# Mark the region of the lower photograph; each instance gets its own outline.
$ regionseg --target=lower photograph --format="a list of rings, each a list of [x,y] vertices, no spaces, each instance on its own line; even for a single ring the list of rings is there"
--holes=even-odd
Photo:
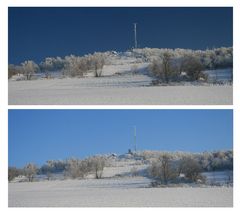
[[[9,137],[8,150],[8,207],[15,207],[233,207],[233,111],[220,109],[189,110],[166,110],[162,109],[152,110],[129,110],[125,109],[113,110],[70,110],[37,110],[15,110],[8,111],[8,133]]]

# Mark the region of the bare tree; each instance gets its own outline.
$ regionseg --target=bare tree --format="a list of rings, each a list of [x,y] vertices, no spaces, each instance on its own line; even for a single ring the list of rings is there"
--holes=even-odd
[[[75,159],[71,159],[67,161],[68,163],[67,169],[66,170],[66,174],[71,177],[75,179],[76,178],[84,178],[87,174],[91,172],[92,168],[91,167],[90,161],[87,159],[83,160]]]
[[[95,178],[98,179],[100,179],[102,177],[104,166],[105,168],[106,163],[105,158],[101,156],[96,156],[91,158],[90,157],[89,162],[90,164],[92,169],[95,174]]]
[[[27,177],[29,182],[32,182],[34,178],[35,174],[36,176],[37,170],[37,166],[35,164],[31,163],[30,163],[26,165],[23,170],[24,170],[24,173],[26,177]]]
[[[182,71],[186,72],[191,81],[199,80],[201,78],[206,80],[207,79],[207,75],[202,72],[204,68],[203,65],[198,57],[192,56],[185,56],[183,59],[182,65],[181,68]]]
[[[64,67],[65,60],[60,57],[47,57],[46,59],[39,64],[40,69],[45,73],[45,77],[48,78],[52,77],[51,76],[51,71],[59,71],[63,69]]]
[[[46,58],[45,61],[40,63],[40,67],[42,71],[43,70],[45,72],[45,76],[48,80],[49,79],[51,75],[50,76],[50,72],[53,68],[53,63],[52,58]]]
[[[193,182],[196,182],[197,180],[202,178],[200,174],[201,170],[201,167],[197,160],[193,158],[189,157],[183,157],[180,161],[181,172],[184,173],[186,178]]]
[[[95,156],[83,160],[73,159],[68,160],[68,166],[66,171],[67,175],[71,176],[73,178],[82,178],[84,177],[90,173],[94,173],[95,177],[96,178],[98,179],[102,177],[104,167],[105,167],[106,162],[104,157],[100,156]]]
[[[150,168],[150,175],[154,177],[159,180],[160,180],[160,182],[164,184],[168,184],[170,182],[168,181],[173,181],[177,176],[176,170],[175,169],[173,165],[172,158],[169,154],[165,153],[164,153],[156,160],[158,161],[153,162]]]
[[[160,80],[163,82],[168,83],[172,80],[178,80],[179,76],[179,69],[177,65],[174,61],[173,56],[170,52],[164,52],[158,60],[155,59],[150,66],[150,69],[154,76],[155,76]]]
[[[67,168],[67,174],[74,179],[77,178],[82,177],[81,174],[82,174],[80,170],[80,160],[74,159],[72,159],[68,161],[68,165],[69,164]]]
[[[66,71],[66,73],[73,77],[77,76],[82,78],[87,69],[85,65],[85,61],[84,57],[77,57],[73,55],[70,56],[66,57],[65,58],[66,62],[64,68]]]
[[[162,154],[164,155],[160,156],[159,160],[161,165],[161,176],[160,174],[161,178],[161,180],[165,183],[163,184],[168,184],[169,181],[176,177],[176,175],[172,165],[171,162],[172,159],[171,156],[167,154]]]
[[[45,168],[45,173],[47,177],[47,180],[50,180],[52,176],[52,174],[54,170],[54,162],[50,160],[48,160],[46,165]]]
[[[22,66],[23,73],[26,75],[28,81],[29,80],[30,80],[33,74],[34,74],[39,70],[39,66],[33,61],[31,60],[27,60],[29,61],[26,61],[21,64]]]
[[[12,181],[13,179],[21,174],[21,170],[16,168],[17,167],[8,167],[8,181]]]
[[[19,67],[11,64],[9,64],[8,67],[8,78],[9,80],[12,76],[20,73]]]
[[[102,70],[105,63],[105,59],[104,54],[100,53],[94,53],[96,54],[92,55],[91,59],[94,69],[94,76],[97,77],[101,77],[102,75]]]

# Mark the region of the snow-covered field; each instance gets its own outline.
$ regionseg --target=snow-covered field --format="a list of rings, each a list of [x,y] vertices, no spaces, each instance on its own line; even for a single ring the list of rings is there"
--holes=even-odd
[[[95,105],[99,104],[114,105],[156,105],[197,104],[214,104],[219,105],[232,104],[233,100],[232,91],[232,86],[228,85],[218,86],[172,86],[128,87],[129,81],[124,82],[125,87],[103,87],[105,78],[96,79],[96,86],[92,87],[86,85],[88,81],[91,82],[91,80],[79,79],[63,79],[27,81],[9,82],[9,105],[23,105],[21,104],[29,105],[56,105],[60,104],[65,105]],[[114,81],[119,81],[115,77]],[[100,81],[103,83],[101,86]]]
[[[128,159],[125,157],[120,159],[111,159],[107,167],[104,168],[102,179],[95,179],[90,174],[86,179],[78,180],[59,180],[59,175],[57,180],[47,181],[42,178],[35,182],[17,182],[9,183],[9,207],[191,207],[195,206],[200,207],[228,207],[233,206],[233,188],[224,186],[219,187],[213,186],[192,187],[186,184],[182,187],[150,188],[152,180],[144,175],[148,166],[140,160]],[[140,173],[136,176],[132,176],[131,172],[133,168],[137,169]]]
[[[47,181],[28,183],[9,183],[9,207],[190,207],[194,206],[201,207],[229,207],[233,206],[233,189],[230,187],[223,187],[193,188],[189,187],[161,188],[148,188],[147,186],[150,180],[140,177],[127,178],[114,178],[78,180],[52,181]]]
[[[38,78],[37,80],[27,81],[26,80],[16,81],[16,76],[9,80],[9,105],[19,105],[23,104],[30,105],[42,105],[47,104],[52,105],[57,104],[68,105],[87,105],[104,104],[109,105],[113,104],[126,105],[156,105],[195,104],[232,104],[232,85],[213,85],[207,84],[203,85],[188,83],[183,85],[161,86],[152,86],[153,77],[149,76],[147,69],[148,63],[142,62],[135,58],[127,57],[113,57],[108,64],[103,67],[103,76],[98,78],[92,76],[92,74],[87,74],[85,78],[63,78],[59,75],[53,74],[54,78],[49,80]]]

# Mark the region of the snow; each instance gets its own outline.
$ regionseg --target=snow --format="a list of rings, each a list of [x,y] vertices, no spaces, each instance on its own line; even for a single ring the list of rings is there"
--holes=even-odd
[[[206,84],[200,85],[198,84],[194,85],[191,83],[167,86],[152,86],[153,77],[149,75],[147,68],[149,64],[138,58],[116,55],[118,56],[111,56],[103,69],[103,77],[93,77],[93,73],[86,74],[84,78],[63,78],[60,72],[53,73],[54,79],[48,79],[40,78],[36,80],[28,81],[24,80],[20,81],[16,81],[17,77],[13,77],[9,82],[9,105],[56,105],[60,104],[65,105],[125,105],[159,105],[192,104],[232,104],[232,85],[214,85]]]
[[[149,182],[148,179],[140,177],[129,177],[114,179],[109,178],[101,179],[73,180],[36,182],[30,183],[9,183],[9,207],[190,207],[194,206],[201,207],[229,207],[233,206],[233,189],[230,187],[223,187],[193,188],[189,187],[173,188],[145,188]]]
[[[203,104],[229,105],[233,103],[232,90],[232,86],[228,85],[200,86],[155,86],[147,87],[141,86],[137,87],[133,87],[133,85],[143,85],[147,81],[138,76],[135,81],[124,77],[115,78],[110,82],[104,78],[84,79],[60,79],[46,80],[24,81],[9,82],[9,104],[12,105],[55,105],[102,105],[166,105]],[[109,85],[104,87],[105,84]]]
[[[232,80],[233,70],[232,68],[227,68],[229,69],[224,69],[208,70],[204,71],[204,73],[208,74],[208,81],[212,82],[216,81],[220,81],[225,82],[230,81]]]
[[[207,183],[212,184],[217,184],[222,185],[227,183],[233,180],[233,171],[215,171],[213,172],[205,172],[201,174],[205,176],[206,176],[207,182]]]
[[[219,187],[213,186],[192,186],[187,184],[179,186],[160,188],[150,188],[152,180],[140,173],[136,176],[131,176],[131,169],[135,168],[141,172],[145,172],[148,166],[145,162],[141,160],[122,158],[110,158],[108,164],[104,169],[102,179],[94,179],[92,175],[80,180],[72,180],[68,179],[62,180],[52,180],[48,181],[42,177],[34,182],[13,182],[9,183],[9,207],[180,207],[229,207],[233,206],[233,188],[224,186]]]

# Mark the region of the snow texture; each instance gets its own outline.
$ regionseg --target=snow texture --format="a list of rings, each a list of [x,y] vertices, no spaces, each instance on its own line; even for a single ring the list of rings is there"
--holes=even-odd
[[[146,188],[149,181],[145,178],[138,177],[126,178],[110,179],[112,178],[100,179],[73,180],[41,182],[25,183],[9,183],[9,207],[196,207],[229,207],[233,206],[233,189],[230,187],[212,187],[204,188],[192,187],[154,188]]]
[[[103,175],[103,179],[94,179],[90,174],[86,179],[78,180],[55,180],[51,181],[41,180],[34,182],[9,183],[9,207],[196,207],[229,207],[233,206],[233,188],[224,186],[220,187],[213,186],[193,187],[187,184],[182,187],[150,188],[152,180],[147,177],[143,177],[142,172],[146,171],[148,165],[141,161],[132,159],[121,158],[111,160],[111,164],[104,168]],[[134,168],[141,173],[136,176],[132,176],[130,170]]]

